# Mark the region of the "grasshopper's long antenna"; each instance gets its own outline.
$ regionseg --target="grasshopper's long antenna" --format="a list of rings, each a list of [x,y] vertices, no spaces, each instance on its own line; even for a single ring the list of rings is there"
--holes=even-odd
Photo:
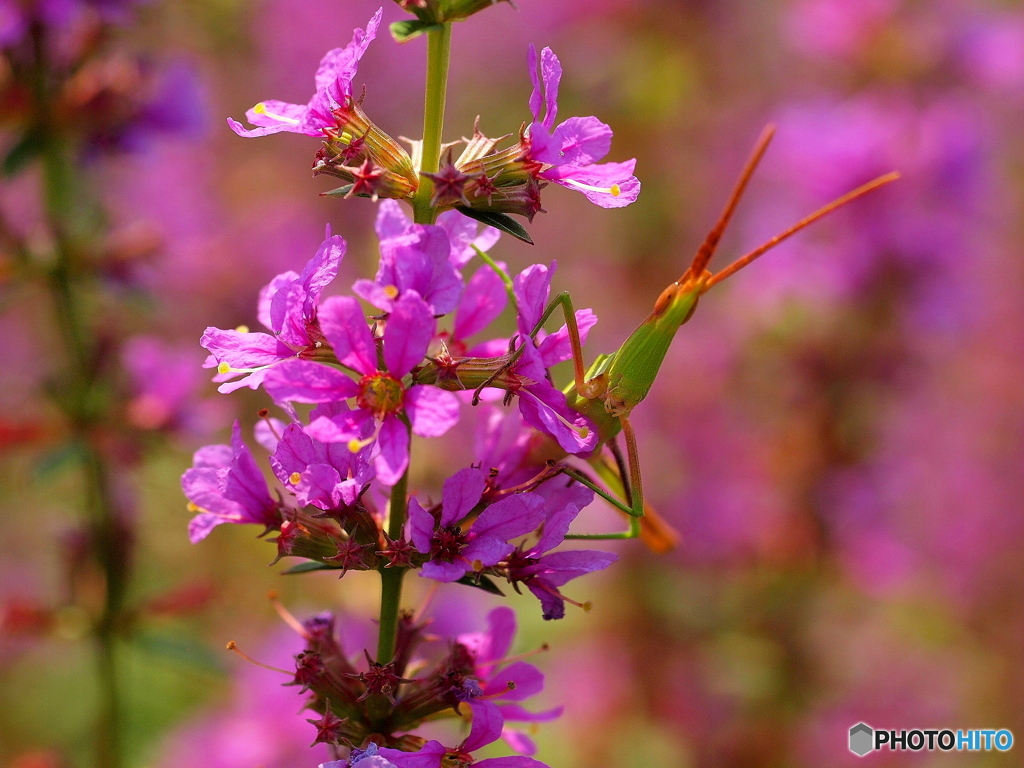
[[[707,280],[704,286],[704,292],[743,268],[777,245],[825,216],[856,199],[899,178],[900,174],[894,171],[877,178],[849,192],[826,205],[738,259],[728,266]]]
[[[677,282],[681,284],[689,277],[697,278],[701,276],[714,254],[723,233],[731,219],[740,200],[752,176],[775,134],[775,124],[769,124],[763,129],[747,162],[718,220],[699,248],[690,266]]]

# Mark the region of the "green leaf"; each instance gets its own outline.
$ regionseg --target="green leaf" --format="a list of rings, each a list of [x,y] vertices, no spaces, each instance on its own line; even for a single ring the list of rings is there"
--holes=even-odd
[[[70,441],[41,457],[39,462],[34,469],[34,474],[37,479],[45,479],[56,474],[70,465],[84,460],[85,452],[82,445],[76,441]]]
[[[413,19],[394,22],[390,26],[390,30],[393,38],[399,43],[404,43],[422,34],[429,32],[443,29],[443,25],[435,22]]]
[[[282,575],[292,575],[324,570],[338,570],[338,567],[319,561],[307,561],[291,567],[282,572]]]
[[[455,582],[477,588],[494,595],[503,596],[505,595],[493,581],[490,577],[480,574],[468,574]]]
[[[226,674],[226,668],[222,660],[223,656],[214,652],[203,640],[194,637],[147,633],[136,636],[133,641],[137,647],[156,656],[209,673],[220,675]]]
[[[481,211],[456,205],[455,210],[468,217],[507,233],[529,244],[534,244],[526,229],[514,219],[506,214],[488,211]]]
[[[15,143],[7,152],[0,164],[0,174],[6,177],[11,177],[15,175],[34,159],[40,155],[44,147],[44,141],[38,132],[30,130]]]

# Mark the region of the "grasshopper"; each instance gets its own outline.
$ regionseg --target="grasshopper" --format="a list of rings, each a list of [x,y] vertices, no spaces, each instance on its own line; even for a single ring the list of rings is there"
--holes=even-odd
[[[566,538],[587,539],[622,539],[640,537],[656,552],[673,548],[679,535],[651,509],[645,506],[636,437],[629,418],[632,410],[647,397],[677,331],[691,318],[702,295],[779,244],[835,210],[899,178],[898,172],[887,173],[841,196],[739,258],[715,274],[707,269],[719,243],[755,170],[775,133],[771,124],[761,134],[718,219],[699,248],[687,270],[661,292],[650,314],[614,353],[600,355],[589,369],[584,372],[582,352],[572,301],[565,291],[551,301],[533,333],[558,309],[562,309],[568,328],[573,352],[574,380],[565,390],[568,406],[588,419],[597,428],[598,446],[586,457],[607,490],[580,469],[560,463],[551,467],[581,482],[628,516],[629,528],[623,532],[599,534],[571,534]],[[621,432],[625,442],[627,456],[623,457],[616,439]]]

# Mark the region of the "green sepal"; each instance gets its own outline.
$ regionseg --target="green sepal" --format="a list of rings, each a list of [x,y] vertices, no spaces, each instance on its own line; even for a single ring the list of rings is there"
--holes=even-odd
[[[352,189],[354,185],[352,184],[348,184],[330,191],[322,192],[321,191],[320,196],[327,197],[346,197]]]
[[[34,159],[42,153],[45,143],[41,134],[37,131],[29,130],[9,149],[0,164],[0,175],[7,177],[13,177]]]
[[[399,43],[404,43],[421,35],[429,32],[443,29],[443,24],[416,19],[408,19],[394,22],[390,26],[390,32],[395,41]]]
[[[524,242],[533,245],[534,243],[526,229],[514,219],[506,214],[489,211],[481,211],[462,206],[456,206],[455,210],[468,217],[511,235]]]
[[[319,561],[307,561],[291,567],[282,572],[282,575],[292,575],[318,571],[327,570],[338,570],[338,567]]]
[[[457,580],[457,583],[477,588],[494,595],[501,596],[505,595],[498,586],[488,576],[481,574],[468,574]]]

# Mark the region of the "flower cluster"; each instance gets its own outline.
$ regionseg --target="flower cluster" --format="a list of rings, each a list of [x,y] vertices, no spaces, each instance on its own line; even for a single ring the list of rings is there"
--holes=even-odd
[[[197,542],[222,522],[255,523],[277,532],[279,556],[300,556],[341,572],[389,567],[420,568],[423,576],[446,582],[500,578],[526,587],[541,600],[546,618],[561,618],[565,601],[558,588],[576,576],[608,566],[614,558],[609,553],[580,551],[547,554],[562,542],[573,519],[592,501],[594,492],[562,476],[552,461],[536,460],[528,467],[518,458],[516,476],[501,469],[513,461],[499,451],[489,451],[476,465],[459,470],[446,481],[439,504],[410,498],[407,529],[397,541],[389,537],[368,491],[373,483],[391,489],[407,474],[410,458],[410,433],[427,438],[442,437],[458,422],[463,405],[458,394],[480,387],[518,399],[522,420],[516,423],[525,436],[537,429],[563,457],[592,450],[597,436],[584,417],[570,410],[562,393],[551,384],[548,368],[571,357],[566,326],[549,335],[531,331],[547,302],[553,268],[531,265],[512,281],[520,333],[512,339],[492,339],[477,345],[485,352],[502,349],[501,356],[452,355],[501,313],[509,300],[497,265],[482,265],[468,282],[461,276],[472,248],[492,245],[499,235],[449,211],[434,225],[413,225],[395,201],[383,201],[377,221],[382,256],[375,280],[356,280],[352,291],[382,311],[368,318],[355,296],[320,297],[344,258],[345,242],[331,232],[301,273],[286,272],[273,279],[261,292],[257,315],[270,333],[208,328],[202,339],[222,392],[263,387],[289,420],[282,421],[264,414],[256,435],[284,492],[272,494],[236,424],[231,445],[208,446],[195,453],[194,467],[183,476],[183,488],[196,513],[189,534]],[[575,320],[583,338],[597,319],[590,310],[580,310]],[[438,330],[438,319],[453,314],[451,329]],[[315,405],[303,420],[295,405]]]
[[[59,136],[62,140],[79,139],[90,153],[138,149],[147,146],[153,136],[198,134],[202,125],[201,95],[197,74],[191,65],[181,60],[168,66],[156,66],[149,58],[107,42],[110,30],[130,20],[133,8],[144,0],[0,0],[0,68],[6,73],[0,80],[0,101],[6,126],[24,124],[28,127],[6,151],[5,169],[9,174],[40,154],[48,136]],[[42,61],[52,70],[46,93],[41,92],[38,67]],[[46,118],[49,125],[39,125],[40,98],[52,101]]]
[[[286,131],[324,139],[314,164],[314,173],[335,176],[346,183],[329,194],[342,197],[413,198],[422,183],[431,183],[431,206],[438,210],[457,210],[470,217],[515,214],[531,219],[542,210],[541,189],[550,182],[581,192],[592,202],[604,208],[622,207],[636,201],[641,185],[634,175],[635,160],[619,163],[599,163],[610,150],[612,130],[595,117],[573,117],[555,126],[558,90],[562,72],[558,57],[547,47],[539,55],[531,45],[529,63],[533,91],[528,105],[533,119],[521,129],[517,142],[497,150],[503,139],[486,137],[477,126],[456,158],[451,144],[437,171],[420,174],[422,146],[413,141],[411,155],[367,117],[352,87],[358,64],[377,32],[382,15],[379,10],[363,30],[357,30],[349,46],[330,51],[322,60],[316,76],[316,91],[305,105],[269,100],[258,103],[245,114],[255,128],[247,129],[233,119],[227,122],[240,136],[255,137]],[[414,4],[417,14],[437,12],[431,6]]]
[[[446,640],[426,631],[430,624],[405,613],[400,617],[394,660],[386,664],[349,657],[338,639],[332,614],[317,615],[299,625],[307,647],[295,657],[293,684],[308,695],[307,708],[320,716],[309,720],[315,728],[314,743],[367,745],[353,749],[348,759],[324,764],[332,768],[356,764],[378,755],[378,760],[365,765],[440,765],[444,759],[459,759],[468,764],[473,762],[470,753],[502,738],[521,758],[503,758],[507,765],[525,768],[541,764],[527,756],[537,752],[533,741],[517,725],[553,720],[562,713],[561,707],[540,711],[528,710],[523,704],[543,690],[545,677],[534,665],[510,654],[516,630],[515,612],[503,607],[492,610],[487,619],[487,631],[460,635]],[[453,748],[409,733],[428,719],[434,721],[450,718],[471,720],[470,733]]]
[[[232,130],[246,138],[287,131],[322,139],[313,170],[345,181],[334,195],[379,198],[376,223],[381,258],[375,277],[355,280],[349,294],[329,295],[346,254],[347,242],[331,232],[302,270],[279,273],[260,293],[256,317],[265,330],[208,328],[201,339],[221,392],[263,390],[278,410],[262,409],[254,434],[276,478],[271,487],[236,423],[230,444],[200,448],[181,482],[191,510],[190,539],[197,543],[223,522],[255,524],[276,544],[277,556],[303,559],[288,572],[372,570],[380,573],[383,589],[378,654],[362,663],[345,654],[335,634],[333,617],[320,616],[300,626],[307,647],[297,658],[293,682],[308,694],[316,740],[348,753],[328,768],[436,768],[477,764],[485,768],[535,768],[533,741],[513,725],[552,719],[561,711],[531,712],[520,703],[541,690],[544,676],[532,665],[509,657],[515,617],[507,607],[491,611],[488,632],[455,637],[439,652],[418,617],[396,611],[402,577],[414,571],[439,585],[456,583],[502,596],[503,585],[538,598],[544,619],[561,619],[568,604],[590,608],[562,592],[570,581],[614,563],[612,552],[563,548],[571,526],[601,488],[573,461],[598,456],[607,437],[554,383],[551,367],[573,358],[580,371],[580,350],[597,318],[589,309],[565,313],[566,324],[550,334],[543,327],[558,303],[550,300],[556,264],[533,264],[513,275],[487,254],[503,231],[528,239],[506,213],[531,217],[541,209],[540,189],[551,182],[582,192],[600,207],[619,207],[635,200],[640,189],[631,162],[600,164],[610,147],[611,129],[592,116],[555,123],[561,66],[552,51],[530,49],[532,121],[506,149],[476,129],[458,158],[435,145],[429,165],[422,163],[427,142],[413,142],[410,155],[368,119],[352,86],[357,67],[382,22],[380,10],[346,47],[332,50],[320,61],[315,92],[306,105],[263,101],[247,113],[252,130],[230,120]],[[474,405],[481,415],[477,455],[448,468],[439,494],[411,486],[414,436],[430,440],[447,435]],[[429,34],[492,3],[407,3]],[[469,733],[454,746],[415,735],[420,724],[447,717],[469,720]],[[476,761],[471,753],[502,738],[521,756]],[[511,308],[513,335],[488,334],[488,328]],[[413,200],[415,221],[404,212],[401,199]]]

